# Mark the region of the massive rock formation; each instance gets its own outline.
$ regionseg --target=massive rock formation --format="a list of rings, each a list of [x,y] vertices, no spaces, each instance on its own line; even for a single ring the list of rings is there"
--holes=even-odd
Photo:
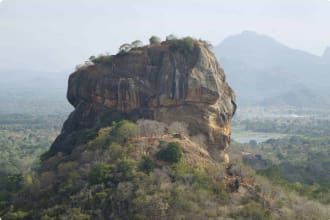
[[[70,153],[78,142],[75,137],[78,131],[89,129],[94,129],[111,124],[112,121],[125,118],[134,121],[141,118],[151,119],[167,123],[178,121],[187,124],[190,135],[204,134],[207,138],[208,151],[215,152],[227,151],[229,146],[231,130],[230,123],[236,108],[234,92],[228,85],[225,79],[225,75],[212,52],[200,41],[194,41],[192,49],[174,45],[170,40],[161,44],[136,48],[124,53],[120,53],[114,56],[109,56],[107,62],[98,62],[79,69],[70,76],[67,96],[69,101],[75,108],[65,123],[61,133],[50,149],[48,156],[53,155],[59,152]],[[79,135],[85,134],[80,132]]]

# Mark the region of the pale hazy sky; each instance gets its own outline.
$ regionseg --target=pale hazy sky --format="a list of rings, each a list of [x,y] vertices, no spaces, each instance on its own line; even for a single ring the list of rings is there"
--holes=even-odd
[[[124,43],[139,39],[146,43],[151,35],[156,35],[163,38],[167,35],[172,34],[179,36],[191,36],[208,40],[216,45],[226,37],[247,30],[252,30],[262,34],[266,34],[291,47],[307,51],[321,56],[326,46],[330,46],[330,2],[326,0],[172,0],[161,1],[153,0],[6,0],[0,1],[0,68],[33,69],[60,71],[74,68],[75,65],[81,63],[93,54],[98,54],[103,52],[116,53],[119,46]]]

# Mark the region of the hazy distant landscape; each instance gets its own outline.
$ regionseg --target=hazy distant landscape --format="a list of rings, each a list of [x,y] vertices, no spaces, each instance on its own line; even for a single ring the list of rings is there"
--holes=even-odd
[[[330,88],[328,84],[330,80],[330,61],[328,56],[329,48],[324,50],[324,56],[316,56],[298,49],[292,49],[280,43],[274,39],[268,36],[249,31],[246,31],[241,34],[230,37],[226,39],[214,48],[215,53],[226,71],[229,82],[231,82],[238,95],[238,100],[241,105],[275,106],[279,107],[286,106],[314,108],[324,108],[329,107],[329,98]]]
[[[179,1],[169,0],[166,4],[155,1],[133,1],[111,2],[104,0],[89,1],[83,0],[78,5],[76,1],[0,0],[0,220],[30,220],[151,219],[170,220],[174,219],[283,220],[326,220],[330,215],[330,33],[328,28],[330,4],[327,0],[263,1]]]
[[[226,73],[227,79],[232,85],[237,94],[237,100],[241,109],[251,106],[268,107],[277,108],[290,107],[299,109],[303,108],[312,109],[325,109],[329,107],[330,103],[329,95],[330,89],[328,82],[330,82],[330,67],[329,48],[325,50],[324,55],[320,57],[301,50],[292,49],[267,36],[250,31],[245,31],[240,34],[229,37],[224,40],[218,45],[214,46],[213,50]],[[60,72],[44,72],[29,70],[30,69],[12,70],[0,69],[0,76],[6,77],[6,80],[0,82],[0,101],[7,104],[0,106],[0,112],[7,113],[33,112],[37,111],[44,112],[67,112],[71,109],[66,100],[67,80],[71,70]]]

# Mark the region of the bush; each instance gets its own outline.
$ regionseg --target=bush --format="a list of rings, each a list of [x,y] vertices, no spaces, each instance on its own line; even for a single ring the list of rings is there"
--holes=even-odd
[[[266,209],[265,209],[259,204],[253,201],[249,201],[249,202],[244,208],[237,212],[231,213],[230,216],[231,217],[235,219],[242,219],[261,220],[265,220],[270,219],[270,212]]]
[[[137,131],[138,129],[136,124],[132,122],[125,120],[123,120],[116,124],[112,132],[112,135],[117,142],[122,143],[127,141],[129,137],[135,136],[137,133]]]
[[[10,212],[5,215],[5,219],[12,220],[26,219],[27,216],[28,218],[29,213],[22,211],[19,211],[15,212]]]
[[[182,156],[182,148],[180,143],[176,142],[170,142],[167,146],[167,147],[161,149],[156,155],[157,159],[162,160],[166,162],[175,163],[179,162]]]
[[[111,173],[114,167],[109,164],[105,163],[102,162],[95,165],[92,169],[89,175],[89,180],[90,184],[94,185],[95,184],[105,183],[111,179]]]
[[[11,174],[9,175],[5,175],[7,176],[0,177],[0,182],[1,190],[3,190],[3,189],[9,192],[16,192],[20,190],[22,186],[23,182],[23,176],[20,174]]]
[[[133,48],[143,47],[141,46],[143,46],[143,42],[139,40],[136,40],[131,43],[131,44]]]
[[[114,142],[112,143],[111,143],[108,149],[111,161],[116,161],[116,160],[124,158],[125,154],[125,148],[122,146]]]
[[[136,164],[134,160],[128,159],[122,159],[117,162],[115,167],[113,171],[113,176],[112,174],[111,182],[115,184],[116,185],[121,182],[128,181],[130,181],[135,177],[136,173]]]
[[[99,55],[98,57],[92,56],[89,58],[90,62],[92,62],[94,64],[100,64],[111,65],[113,61],[113,56],[109,55]]]
[[[174,51],[178,51],[185,54],[185,55],[190,53],[193,52],[194,48],[195,48],[194,39],[190,37],[184,37],[186,38],[178,39],[168,40],[170,43],[170,49]]]
[[[127,53],[128,52],[132,49],[134,48],[134,46],[130,44],[126,43],[122,45],[121,45],[119,49],[119,54]]]
[[[178,40],[176,39],[178,39],[175,35],[171,34],[167,36],[166,37],[166,41]]]
[[[200,189],[211,190],[213,186],[212,185],[211,179],[207,172],[202,168],[196,168],[198,169],[194,169],[193,174],[193,184],[196,188]]]
[[[149,40],[150,45],[159,45],[161,43],[161,39],[160,38],[156,36],[152,36]]]
[[[154,168],[154,164],[152,160],[149,157],[145,156],[141,159],[143,159],[141,165],[140,164],[140,169],[145,172],[148,173],[152,172]]]

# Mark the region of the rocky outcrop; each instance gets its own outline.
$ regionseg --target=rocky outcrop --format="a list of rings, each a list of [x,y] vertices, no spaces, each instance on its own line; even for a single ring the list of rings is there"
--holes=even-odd
[[[236,108],[234,92],[228,85],[225,79],[225,75],[212,52],[201,41],[195,41],[191,50],[176,48],[169,42],[164,42],[159,45],[147,46],[133,49],[128,52],[122,53],[109,57],[110,62],[94,64],[78,70],[70,76],[67,96],[69,101],[75,108],[65,123],[61,133],[50,149],[49,155],[53,155],[59,152],[70,153],[79,142],[74,137],[77,132],[88,129],[94,129],[111,124],[113,120],[128,119],[134,121],[141,118],[151,119],[167,123],[178,121],[187,124],[190,135],[204,134],[207,138],[207,146],[211,152],[227,151],[229,146],[231,130],[230,123]]]

